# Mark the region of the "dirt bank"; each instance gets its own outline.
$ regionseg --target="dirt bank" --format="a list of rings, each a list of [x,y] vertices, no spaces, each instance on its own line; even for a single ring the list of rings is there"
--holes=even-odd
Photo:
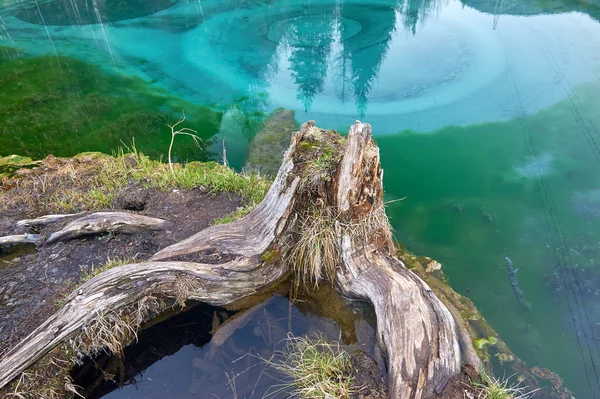
[[[216,219],[229,215],[248,202],[238,194],[224,191],[214,192],[207,186],[168,189],[149,186],[131,177],[119,187],[106,194],[110,199],[97,208],[95,177],[104,172],[107,164],[113,161],[96,153],[71,159],[47,158],[33,169],[22,169],[11,178],[5,178],[0,189],[0,236],[28,233],[45,236],[66,224],[67,220],[40,228],[15,226],[17,221],[62,211],[71,212],[109,210],[120,210],[164,219],[173,223],[173,228],[163,231],[144,232],[136,235],[110,234],[60,242],[49,246],[0,248],[0,355],[39,325],[61,305],[61,300],[85,279],[107,263],[142,261],[160,249],[190,236],[214,223]],[[135,156],[124,158],[132,169],[136,167],[137,161]]]

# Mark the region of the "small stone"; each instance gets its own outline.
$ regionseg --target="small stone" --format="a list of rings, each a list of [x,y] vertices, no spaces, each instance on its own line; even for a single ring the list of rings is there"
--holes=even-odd
[[[427,265],[426,272],[429,273],[433,272],[434,271],[439,270],[442,268],[442,264],[434,260]]]

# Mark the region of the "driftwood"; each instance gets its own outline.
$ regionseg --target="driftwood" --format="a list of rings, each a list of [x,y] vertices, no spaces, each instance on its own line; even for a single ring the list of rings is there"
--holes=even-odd
[[[32,219],[26,219],[18,221],[16,224],[17,227],[41,226],[45,226],[49,224],[64,220],[65,219],[73,217],[82,216],[88,212],[80,212],[75,214],[59,214],[47,215],[40,217]]]
[[[0,237],[0,247],[5,246],[9,246],[27,244],[36,244],[40,239],[40,235],[36,234],[23,234],[19,235],[15,235],[5,236]]]
[[[516,277],[516,273],[519,269],[514,269],[512,260],[508,256],[504,256],[507,264],[507,271],[511,285],[519,303],[527,310],[531,310],[531,305],[525,298],[524,294],[519,285]]]
[[[62,229],[51,234],[44,244],[51,244],[58,241],[71,239],[85,235],[107,233],[123,233],[130,234],[137,233],[144,230],[160,230],[165,229],[170,226],[170,222],[161,219],[123,212],[98,212],[77,219],[69,223]]]
[[[378,148],[371,139],[371,126],[356,122],[345,139],[334,132],[321,130],[308,121],[293,137],[277,176],[265,199],[248,215],[234,223],[210,227],[183,241],[168,247],[155,254],[150,262],[119,266],[102,273],[87,282],[66,299],[65,306],[40,326],[0,360],[0,387],[4,386],[53,348],[66,342],[73,346],[76,356],[100,350],[103,346],[118,353],[123,345],[135,338],[135,329],[158,312],[160,307],[150,311],[145,304],[167,297],[181,303],[193,299],[216,305],[229,305],[253,294],[280,280],[294,269],[299,284],[314,284],[325,278],[332,279],[346,297],[373,302],[376,314],[378,343],[387,358],[390,396],[395,399],[416,399],[430,397],[441,390],[450,378],[459,373],[462,359],[456,324],[451,314],[422,280],[405,267],[395,256],[390,230],[383,206],[382,175]],[[198,253],[199,259],[206,250],[227,254],[228,263],[213,265],[180,261],[182,256]],[[110,341],[101,328],[106,317],[111,320],[110,326],[119,326],[126,318],[132,333],[127,328],[112,332],[124,343]],[[69,224],[65,231],[81,231],[84,217]],[[302,234],[309,227],[317,234]],[[65,237],[72,233],[60,232],[56,237]],[[319,242],[310,241],[319,236]]]

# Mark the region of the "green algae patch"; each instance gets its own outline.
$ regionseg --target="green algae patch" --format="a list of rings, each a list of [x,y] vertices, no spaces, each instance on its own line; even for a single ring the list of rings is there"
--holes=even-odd
[[[455,292],[450,286],[446,277],[441,269],[432,270],[431,265],[436,262],[429,257],[417,256],[407,251],[404,247],[397,245],[397,256],[405,265],[409,269],[419,276],[429,285],[436,295],[449,309],[454,316],[462,333],[468,336],[477,355],[486,367],[491,367],[490,351],[504,355],[517,359],[503,341],[499,339],[497,334],[485,320],[472,302],[467,298]]]
[[[0,63],[6,60],[10,60],[21,56],[25,53],[24,52],[23,50],[19,48],[8,46],[0,46]]]
[[[298,130],[298,125],[295,119],[295,115],[294,111],[282,109],[278,109],[271,115],[265,123],[263,129],[259,131],[250,144],[248,159],[245,167],[251,170],[259,170],[262,175],[275,176],[279,169],[284,153],[289,146],[292,134]]]
[[[262,260],[267,263],[273,263],[278,259],[281,257],[279,250],[273,247],[264,252],[262,256]]]
[[[397,257],[403,262],[405,266],[416,274],[426,282],[436,295],[446,306],[455,318],[460,334],[461,348],[463,352],[467,343],[463,339],[468,339],[474,350],[476,355],[481,361],[484,369],[489,370],[499,367],[505,371],[518,374],[518,381],[524,382],[529,386],[539,386],[536,377],[550,381],[559,377],[555,373],[545,369],[545,374],[536,373],[536,367],[531,368],[523,361],[516,356],[483,317],[471,300],[455,292],[450,286],[441,268],[433,267],[437,262],[428,257],[414,255],[401,245],[397,243]],[[572,394],[563,386],[561,379],[561,384],[553,384],[549,397],[571,398]],[[464,353],[468,361],[469,353]],[[542,389],[548,390],[549,386]]]
[[[0,156],[9,154],[3,152],[8,151],[39,159],[51,154],[61,157],[69,157],[84,151],[97,151],[108,153],[124,144],[130,145],[133,141],[139,150],[154,159],[159,159],[168,149],[170,138],[170,131],[166,124],[176,122],[184,109],[187,117],[183,127],[193,128],[204,142],[200,149],[185,141],[178,142],[174,149],[173,160],[177,162],[192,160],[207,160],[209,155],[206,147],[219,128],[222,116],[220,112],[179,99],[137,77],[130,77],[108,72],[90,64],[69,57],[39,56],[4,59],[0,63],[0,120],[4,121],[0,127]]]

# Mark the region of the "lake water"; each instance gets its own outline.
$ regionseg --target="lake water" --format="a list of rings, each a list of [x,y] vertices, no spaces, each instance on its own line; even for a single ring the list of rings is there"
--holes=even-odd
[[[438,259],[456,291],[469,296],[517,355],[531,365],[555,370],[578,398],[600,398],[600,0],[186,0],[84,0],[24,1],[0,0],[0,155],[67,156],[83,150],[110,151],[135,139],[136,147],[155,157],[165,154],[170,136],[166,123],[176,121],[185,109],[187,126],[197,129],[205,141],[200,151],[183,138],[176,143],[177,160],[215,158],[216,143],[225,138],[230,162],[237,167],[244,165],[248,144],[269,112],[279,107],[295,110],[298,122],[314,118],[319,126],[344,131],[357,118],[372,124],[381,152],[388,200],[407,198],[387,205],[398,239],[413,251]],[[517,300],[509,280],[504,255],[518,268],[517,279],[531,310],[526,310]]]

